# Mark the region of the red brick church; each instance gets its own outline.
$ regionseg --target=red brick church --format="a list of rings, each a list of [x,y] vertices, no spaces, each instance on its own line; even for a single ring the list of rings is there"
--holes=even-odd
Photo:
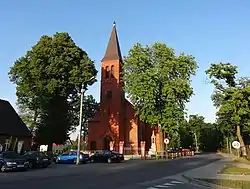
[[[100,102],[100,109],[92,120],[88,124],[89,131],[88,132],[88,149],[93,150],[110,149],[110,143],[113,149],[119,151],[119,146],[123,145],[126,149],[132,146],[136,154],[137,153],[142,141],[145,141],[145,149],[147,152],[150,147],[151,143],[151,137],[153,129],[148,125],[139,120],[135,117],[135,113],[133,105],[125,98],[125,93],[123,89],[124,84],[121,77],[122,69],[122,57],[117,34],[116,26],[114,23],[112,30],[105,54],[102,60],[101,69],[101,79]],[[156,147],[159,148],[159,135],[155,130],[156,136]]]

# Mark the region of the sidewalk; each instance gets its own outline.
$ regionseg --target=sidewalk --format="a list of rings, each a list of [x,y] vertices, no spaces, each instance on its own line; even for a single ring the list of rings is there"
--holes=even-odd
[[[250,181],[250,175],[243,175],[223,174],[218,174],[224,167],[226,164],[230,164],[234,165],[238,167],[245,168],[249,168],[250,170],[250,165],[249,165],[242,163],[237,163],[233,162],[232,157],[225,157],[220,160],[212,163],[205,166],[194,169],[186,172],[182,174],[182,176],[191,182],[197,183],[202,185],[204,186],[208,186],[212,188],[227,188],[225,187],[219,186],[201,181],[198,179],[218,179],[233,180]]]

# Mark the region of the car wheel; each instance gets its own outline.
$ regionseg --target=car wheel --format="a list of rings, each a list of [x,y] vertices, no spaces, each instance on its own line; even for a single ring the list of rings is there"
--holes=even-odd
[[[42,166],[42,168],[46,168],[50,165],[46,164]]]
[[[5,172],[6,170],[5,165],[2,165],[0,170],[1,172]]]
[[[111,163],[111,158],[108,158],[108,163]]]

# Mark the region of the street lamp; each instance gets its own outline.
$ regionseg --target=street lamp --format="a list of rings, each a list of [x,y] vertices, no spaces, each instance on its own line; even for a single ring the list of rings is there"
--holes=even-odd
[[[80,129],[79,127],[78,143],[77,154],[77,159],[76,164],[79,165],[80,163],[80,157],[81,141],[82,125],[82,119],[83,109],[82,111],[83,107],[83,100],[84,94],[87,88],[86,85],[87,82],[93,80],[94,78],[93,76],[92,78],[82,84],[81,93],[80,108],[79,124]]]

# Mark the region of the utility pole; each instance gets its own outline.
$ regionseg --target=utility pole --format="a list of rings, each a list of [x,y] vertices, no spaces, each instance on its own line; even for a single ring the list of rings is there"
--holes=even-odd
[[[82,126],[82,122],[83,106],[83,100],[84,94],[87,88],[87,82],[88,82],[94,79],[96,77],[91,77],[90,79],[86,81],[82,84],[81,93],[80,108],[79,123],[79,129],[78,142],[77,155],[77,159],[76,164],[79,165],[80,163],[80,158],[81,142]]]
[[[77,155],[77,159],[76,164],[79,165],[80,163],[80,157],[81,141],[82,125],[82,118],[83,100],[85,89],[86,91],[84,84],[82,84],[81,93],[80,108],[79,123],[79,129],[78,142]]]

